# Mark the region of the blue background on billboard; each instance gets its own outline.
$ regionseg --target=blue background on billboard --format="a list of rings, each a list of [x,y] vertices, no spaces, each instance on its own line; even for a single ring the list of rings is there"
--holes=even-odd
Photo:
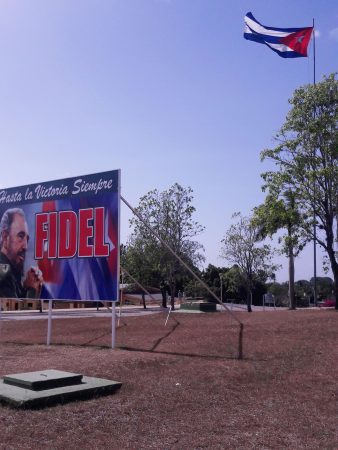
[[[0,203],[0,218],[8,208],[20,208],[24,211],[30,234],[30,238],[25,260],[25,272],[29,267],[38,265],[43,274],[44,282],[41,293],[41,298],[49,299],[95,301],[118,301],[118,293],[119,271],[118,267],[119,255],[119,203],[120,199],[119,184],[119,170],[91,175],[82,176],[8,189],[1,190],[0,194],[5,191],[7,196],[21,194],[21,201],[5,202]],[[47,251],[42,259],[36,260],[34,255],[35,243],[35,219],[37,213],[56,211],[73,211],[78,215],[79,209],[104,207],[105,230],[104,243],[109,245],[109,257],[89,257],[57,258],[51,259],[47,257]],[[52,194],[58,188],[59,195],[49,195],[38,200],[35,195],[37,187],[42,185],[46,192]],[[29,200],[23,200],[24,194],[29,191],[33,193],[34,198]],[[81,192],[77,187],[87,187],[87,192]],[[105,188],[100,187],[99,181],[106,181]],[[60,194],[61,190],[68,191],[68,195]],[[77,189],[76,195],[71,193]],[[74,183],[80,180],[74,188]],[[89,238],[88,245],[92,244]]]

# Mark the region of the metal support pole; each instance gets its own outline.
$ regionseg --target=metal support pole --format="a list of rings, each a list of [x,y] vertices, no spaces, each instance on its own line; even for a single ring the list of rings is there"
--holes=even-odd
[[[0,299],[0,332],[1,330],[2,315],[2,303],[3,299],[1,297]]]
[[[170,306],[169,309],[165,324],[166,327],[172,308],[172,306]]]
[[[201,280],[192,270],[172,249],[152,228],[132,206],[121,196],[121,199],[126,205],[147,228],[170,252],[182,265],[208,292],[218,303],[222,305],[225,310],[241,325],[242,323],[234,314],[234,313],[230,311],[226,305],[224,305],[211,289],[210,289],[208,285]]]
[[[238,359],[243,359],[243,331],[244,327],[243,323],[239,320],[233,312],[229,310],[227,306],[220,301],[220,300],[214,293],[192,270],[171,248],[152,228],[132,206],[121,196],[121,199],[126,205],[146,227],[170,252],[186,269],[209,293],[231,316],[240,326],[239,336],[238,355]]]
[[[220,299],[223,304],[223,286],[221,274],[219,274],[220,280]]]
[[[120,320],[122,312],[123,295],[124,281],[124,274],[122,270],[121,269],[121,274],[122,288],[120,285],[120,299],[119,312],[117,326],[118,328],[120,324]]]
[[[316,213],[314,208],[314,306],[316,306],[317,302],[317,279],[316,258],[316,222],[315,224],[316,218]]]
[[[52,300],[49,300],[48,311],[48,321],[47,338],[47,345],[48,347],[51,343],[52,321]]]
[[[314,262],[314,307],[317,303],[317,282],[316,277],[317,279],[316,258],[316,241],[317,237],[316,226],[316,212],[315,201],[316,189],[315,178],[313,184],[313,194],[314,202],[313,209],[314,223],[313,227],[314,239],[314,252],[313,256]],[[313,17],[313,85],[316,86],[316,62],[315,41],[315,22]],[[315,109],[314,105],[313,116],[314,120],[316,115]],[[316,149],[314,149],[314,162],[315,164]]]
[[[116,332],[116,318],[115,307],[115,303],[113,300],[112,305],[112,309],[111,307],[112,313],[112,341],[111,348],[113,349],[115,348]]]

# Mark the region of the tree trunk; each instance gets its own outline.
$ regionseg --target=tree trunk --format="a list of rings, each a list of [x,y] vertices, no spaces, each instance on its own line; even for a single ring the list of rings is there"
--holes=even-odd
[[[295,273],[294,266],[294,260],[293,249],[291,245],[289,248],[289,300],[290,304],[289,306],[291,310],[295,310],[296,308],[295,292],[294,287],[294,277]]]
[[[161,288],[162,300],[162,306],[163,308],[167,308],[167,292],[166,287],[162,287],[164,288]]]
[[[327,238],[327,251],[329,258],[331,266],[331,268],[334,278],[334,285],[335,305],[335,309],[338,310],[338,263],[336,259],[336,256],[333,245],[333,233],[331,233]]]
[[[252,312],[252,306],[251,308],[252,302],[252,292],[251,288],[248,292],[247,297],[247,310],[248,312]]]
[[[338,310],[338,265],[337,263],[333,270],[334,280],[334,287],[335,305],[335,309]]]
[[[162,308],[166,308],[167,306],[167,287],[166,283],[162,282],[160,286],[162,297]]]
[[[288,222],[288,228],[287,226],[289,242],[288,243],[288,252],[289,268],[288,266],[289,272],[289,307],[291,310],[295,310],[296,308],[295,293],[294,285],[295,281],[294,280],[295,276],[294,261],[294,249],[292,243],[292,224]],[[292,203],[291,208],[294,208],[294,205]]]
[[[145,295],[143,291],[142,293],[142,300],[144,309],[146,309]]]
[[[171,284],[171,306],[172,310],[175,310],[175,298],[176,284],[174,280]]]

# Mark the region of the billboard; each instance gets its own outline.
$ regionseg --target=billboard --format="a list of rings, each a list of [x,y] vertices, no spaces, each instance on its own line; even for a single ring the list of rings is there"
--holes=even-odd
[[[13,298],[34,298],[64,300],[99,301],[118,301],[119,277],[119,221],[120,199],[120,170],[75,177],[0,190],[0,297]]]

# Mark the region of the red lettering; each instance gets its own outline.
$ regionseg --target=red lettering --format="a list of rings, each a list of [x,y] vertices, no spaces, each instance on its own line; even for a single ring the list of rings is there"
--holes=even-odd
[[[44,245],[48,238],[48,233],[46,225],[48,224],[48,213],[41,213],[36,215],[35,232],[35,259],[41,259],[43,258],[44,250]]]
[[[48,255],[48,259],[60,258],[87,257],[108,257],[110,248],[109,243],[104,242],[107,235],[105,228],[105,211],[103,207],[80,209],[78,215],[73,211],[67,211],[39,213],[36,215],[35,234],[35,259],[41,259]]]
[[[58,256],[61,258],[71,258],[76,255],[77,245],[77,214],[73,211],[61,211],[59,214],[59,249]]]
[[[79,211],[79,240],[78,257],[89,257],[93,256],[93,245],[88,243],[89,238],[93,238],[93,226],[89,225],[89,221],[92,221],[93,217],[93,209],[83,209]]]
[[[53,212],[49,213],[49,233],[48,238],[49,242],[48,249],[48,258],[57,258],[57,221],[58,217],[57,216],[57,212]]]
[[[105,222],[104,207],[95,208],[95,256],[109,256],[109,244],[105,244]]]

